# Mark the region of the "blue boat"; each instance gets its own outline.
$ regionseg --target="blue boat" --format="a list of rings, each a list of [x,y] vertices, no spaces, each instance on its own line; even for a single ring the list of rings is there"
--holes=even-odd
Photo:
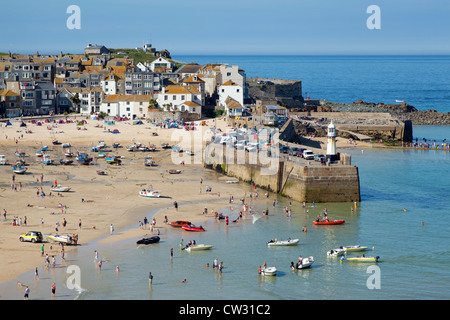
[[[88,156],[88,154],[84,153],[78,153],[76,159],[77,163],[84,165],[89,165],[93,158]]]
[[[54,162],[54,160],[50,159],[50,157],[49,156],[44,154],[42,158],[42,163],[46,165],[52,165]]]
[[[25,166],[18,164],[17,164],[12,167],[13,172],[19,174],[24,174],[26,172],[27,168]]]

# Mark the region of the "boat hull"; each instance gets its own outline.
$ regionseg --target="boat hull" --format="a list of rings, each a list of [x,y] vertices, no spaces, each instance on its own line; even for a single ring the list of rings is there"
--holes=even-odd
[[[313,224],[318,225],[337,225],[345,223],[345,220],[339,220],[319,221],[315,220],[314,219]]]
[[[269,242],[266,244],[270,247],[275,246],[293,246],[298,244],[299,240],[300,239],[293,239],[291,240],[285,240],[279,241]]]
[[[143,244],[145,245],[154,243],[158,243],[160,241],[160,237],[156,236],[155,237],[145,238],[142,239],[137,241],[136,243],[139,244]]]
[[[187,226],[191,225],[191,222],[187,221],[172,221],[174,222],[170,222],[169,225],[176,228],[181,228],[183,226]]]
[[[197,245],[186,248],[186,251],[190,252],[193,251],[199,251],[208,250],[212,248],[214,246],[212,245],[206,245],[200,244],[202,245]]]
[[[182,226],[181,228],[184,230],[194,232],[204,232],[205,230],[205,229],[201,227],[189,226]]]

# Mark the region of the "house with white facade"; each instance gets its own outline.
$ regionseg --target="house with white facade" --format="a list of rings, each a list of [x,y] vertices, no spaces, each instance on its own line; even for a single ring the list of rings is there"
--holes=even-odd
[[[244,105],[244,97],[243,90],[242,86],[238,85],[238,84],[230,80],[227,81],[220,86],[218,88],[219,102],[219,106],[225,107],[225,111],[229,111],[227,109],[227,98],[229,97],[236,101],[242,106]]]
[[[143,119],[147,117],[148,111],[149,102],[151,97],[148,95],[110,95],[105,98],[101,104],[100,111],[106,113],[110,116],[127,117],[133,119]]]
[[[168,85],[167,87],[163,87],[162,91],[158,94],[157,99],[158,105],[165,111],[187,111],[191,113],[198,113],[200,116],[202,111],[202,107],[204,104],[204,97],[203,93],[193,86],[189,85]]]
[[[118,94],[119,92],[119,86],[118,81],[119,83],[120,79],[117,75],[113,73],[110,73],[104,77],[105,78],[100,81],[100,87],[106,95]]]
[[[162,57],[161,56],[150,63],[149,66],[150,70],[154,72],[172,72],[173,64],[173,63]]]
[[[246,75],[244,70],[239,68],[238,65],[234,65],[230,66],[227,64],[221,64],[220,67],[221,80],[221,84],[223,84],[231,80],[233,82],[240,86],[241,86],[244,91],[243,94],[244,98],[247,98],[248,94],[247,95],[246,82]]]

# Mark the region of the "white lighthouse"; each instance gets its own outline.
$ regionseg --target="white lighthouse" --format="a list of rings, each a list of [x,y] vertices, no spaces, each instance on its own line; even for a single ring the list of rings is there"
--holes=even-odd
[[[337,159],[336,148],[336,130],[334,125],[331,121],[327,129],[327,151],[326,156],[327,160],[333,161]]]

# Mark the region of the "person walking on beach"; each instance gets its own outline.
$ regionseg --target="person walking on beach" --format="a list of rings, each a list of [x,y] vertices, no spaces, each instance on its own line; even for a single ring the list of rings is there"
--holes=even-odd
[[[28,300],[29,298],[30,290],[28,286],[27,285],[25,291],[24,296],[24,300]]]
[[[51,287],[51,296],[53,300],[55,297],[56,287],[54,282]]]
[[[149,274],[149,286],[151,286],[152,285],[153,277],[152,273],[150,271]]]
[[[112,224],[110,226],[110,235],[112,235],[114,230],[114,228]]]
[[[178,210],[178,204],[175,200],[174,205],[174,207],[177,212]]]

